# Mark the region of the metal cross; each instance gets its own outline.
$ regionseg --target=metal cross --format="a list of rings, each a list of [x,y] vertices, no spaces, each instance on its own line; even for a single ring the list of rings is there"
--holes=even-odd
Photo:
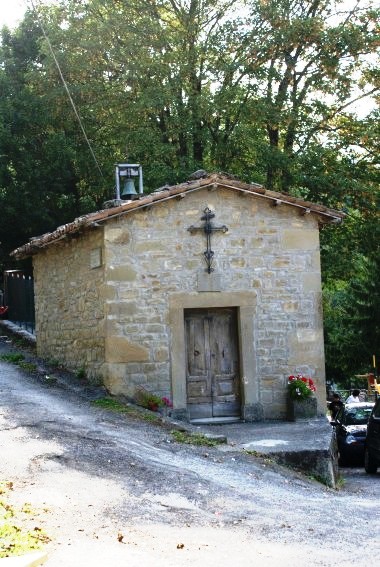
[[[204,221],[204,226],[198,227],[191,225],[188,229],[191,233],[202,230],[206,234],[207,248],[203,253],[207,266],[206,270],[209,274],[214,270],[212,266],[214,256],[214,252],[211,248],[211,236],[212,232],[218,231],[227,232],[228,230],[227,226],[214,226],[211,221],[215,216],[215,212],[214,214],[207,206],[204,210],[204,214],[201,218],[202,221]]]

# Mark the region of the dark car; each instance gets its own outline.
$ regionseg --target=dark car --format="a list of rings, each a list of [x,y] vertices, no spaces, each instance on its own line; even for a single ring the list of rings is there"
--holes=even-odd
[[[358,463],[362,464],[364,457],[364,451],[368,420],[374,407],[374,403],[366,403],[355,403],[347,404],[339,410],[335,418],[331,423],[335,427],[339,454],[339,464],[344,465]]]
[[[366,472],[370,474],[376,473],[378,467],[380,467],[380,398],[378,398],[376,402],[368,422],[367,434],[365,444],[365,451],[364,464]]]

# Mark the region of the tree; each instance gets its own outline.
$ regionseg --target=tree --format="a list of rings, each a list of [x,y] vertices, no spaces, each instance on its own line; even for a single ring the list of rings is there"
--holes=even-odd
[[[148,185],[179,180],[195,169],[204,166],[219,167],[225,165],[231,154],[228,149],[228,143],[244,114],[247,95],[245,89],[239,82],[241,75],[237,61],[241,35],[239,31],[240,19],[231,16],[231,9],[237,3],[232,0],[190,0],[135,0],[127,5],[123,2],[62,2],[60,11],[50,9],[43,17],[55,25],[51,30],[53,43],[63,64],[74,92],[78,97],[86,123],[91,125],[95,115],[98,123],[97,132],[111,143],[115,154],[124,159],[125,146],[129,157],[144,163],[144,172]],[[55,73],[52,67],[46,77],[48,82]]]
[[[300,160],[308,150],[328,137],[354,96],[353,89],[361,76],[369,85],[366,90],[375,92],[374,77],[366,67],[364,57],[376,49],[376,12],[356,5],[349,13],[338,12],[342,2],[333,3],[329,0],[274,0],[249,2],[230,0],[135,0],[131,2],[90,0],[63,0],[60,5],[47,8],[41,14],[71,89],[106,171],[110,170],[110,164],[126,157],[143,163],[148,188],[167,182],[176,182],[198,167],[232,171],[244,178],[266,182],[267,186],[284,191],[299,190]],[[58,96],[59,78],[45,43],[41,43],[45,55],[44,88]]]
[[[2,64],[0,68],[0,85],[1,91],[0,114],[0,208],[2,217],[0,227],[0,265],[4,262],[8,252],[31,237],[55,228],[59,224],[70,220],[79,213],[83,205],[79,187],[78,171],[75,165],[76,156],[68,125],[57,121],[54,115],[54,106],[45,103],[49,96],[35,88],[38,80],[31,80],[44,65],[44,56],[40,53],[38,44],[41,32],[29,14],[13,34],[4,28],[2,35],[0,53]]]
[[[226,170],[246,180],[260,182],[272,188],[349,212],[343,227],[324,228],[321,239],[327,324],[326,345],[329,369],[358,367],[361,358],[352,346],[356,335],[371,343],[365,328],[367,313],[378,313],[370,273],[377,273],[379,190],[379,109],[364,117],[356,115],[354,103],[379,94],[379,65],[376,56],[379,14],[371,0],[346,6],[346,2],[326,0],[134,0],[62,0],[49,6],[38,5],[37,14],[30,11],[15,32],[3,31],[0,52],[0,204],[4,219],[0,227],[3,263],[7,252],[31,237],[97,207],[114,194],[114,162],[134,161],[143,164],[145,191],[183,180],[197,168]],[[86,132],[88,145],[68,97],[62,75]],[[366,315],[360,306],[365,292],[369,299]],[[371,321],[371,328],[377,328],[376,318]]]
[[[343,162],[340,172],[347,171],[341,175],[347,188],[340,201],[345,204],[348,215],[342,226],[329,229],[322,231],[322,252],[324,283],[324,300],[327,370],[334,377],[349,377],[357,373],[368,372],[371,368],[372,355],[377,354],[380,343],[380,316],[379,283],[380,257],[380,201],[379,142],[378,109],[364,121],[344,120],[344,127],[339,129],[340,147],[345,149],[346,158]]]
[[[327,373],[341,381],[351,377],[356,373],[362,373],[372,370],[372,355],[378,353],[380,341],[380,304],[379,281],[380,269],[378,257],[379,251],[378,247],[376,260],[362,256],[357,256],[354,260],[354,275],[351,281],[336,280],[325,288],[325,300],[324,304],[326,343]]]
[[[371,81],[371,74],[368,70],[368,55],[376,52],[378,32],[376,19],[379,13],[367,6],[359,8],[359,2],[343,13],[342,3],[328,0],[266,0],[251,3],[250,17],[251,53],[246,65],[251,65],[262,52],[268,54],[268,62],[257,72],[255,68],[250,75],[250,86],[258,92],[255,121],[260,120],[267,133],[267,186],[287,192],[298,185],[294,173],[298,158],[313,144],[323,144],[335,122],[350,106],[355,99],[366,96],[364,92],[356,93],[355,88],[361,75]],[[364,81],[361,86],[369,93],[378,92],[378,85],[365,87]]]

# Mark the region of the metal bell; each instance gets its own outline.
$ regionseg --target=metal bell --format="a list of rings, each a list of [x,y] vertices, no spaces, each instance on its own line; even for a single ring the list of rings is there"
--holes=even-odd
[[[137,193],[135,189],[134,180],[131,178],[127,178],[124,183],[122,192],[120,196],[121,198],[125,200],[129,200],[134,199],[137,195]]]

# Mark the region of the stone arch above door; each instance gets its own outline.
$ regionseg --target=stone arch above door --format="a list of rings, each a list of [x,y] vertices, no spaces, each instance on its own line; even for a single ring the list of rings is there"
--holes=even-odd
[[[255,351],[254,320],[257,301],[255,291],[246,291],[242,292],[218,292],[196,293],[174,293],[169,298],[169,317],[171,332],[171,373],[174,414],[180,417],[187,418],[186,367],[185,340],[184,309],[236,307],[237,311],[239,335],[239,346],[241,381],[241,389],[243,398],[242,417],[247,420],[254,421],[262,419],[263,414],[260,402],[259,382],[256,369]]]

